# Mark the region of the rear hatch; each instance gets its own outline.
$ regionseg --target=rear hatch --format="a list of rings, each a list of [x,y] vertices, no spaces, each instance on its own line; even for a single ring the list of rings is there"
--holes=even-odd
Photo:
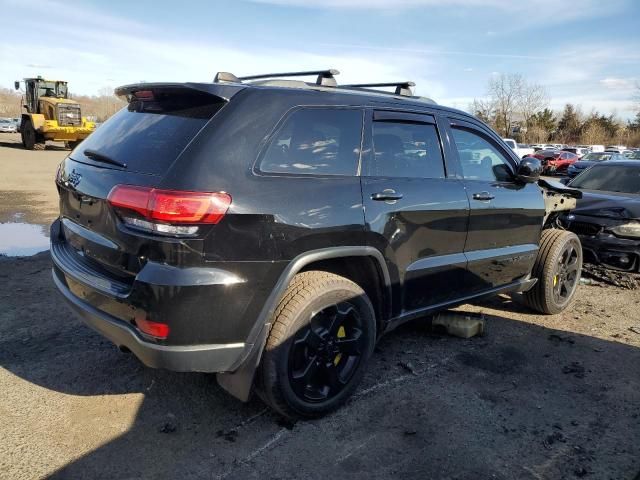
[[[215,223],[216,217],[198,210],[206,201],[221,210],[226,199],[215,193],[198,194],[154,189],[168,170],[188,148],[190,143],[238,90],[212,84],[144,84],[118,89],[128,102],[127,106],[114,115],[73,151],[61,164],[56,179],[60,200],[60,230],[51,238],[54,257],[67,259],[74,269],[94,276],[111,279],[120,290],[125,289],[149,258],[159,261],[171,261],[199,250],[206,230],[202,223]]]

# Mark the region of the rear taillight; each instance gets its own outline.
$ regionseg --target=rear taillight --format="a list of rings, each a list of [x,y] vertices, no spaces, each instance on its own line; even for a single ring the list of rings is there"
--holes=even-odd
[[[220,222],[226,213],[231,203],[231,196],[224,192],[201,192],[166,190],[128,185],[116,185],[110,192],[107,198],[108,202],[116,211],[125,224],[135,228],[167,235],[195,235],[198,231],[198,225],[205,224],[216,224]]]
[[[170,330],[168,324],[151,321],[145,318],[136,318],[135,321],[136,325],[141,332],[145,334],[161,340],[167,338],[169,334]]]

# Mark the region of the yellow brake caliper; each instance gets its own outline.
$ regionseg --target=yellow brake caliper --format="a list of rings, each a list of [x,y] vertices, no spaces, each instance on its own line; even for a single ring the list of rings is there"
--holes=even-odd
[[[346,337],[346,332],[343,326],[340,326],[340,327],[337,333],[337,338],[342,338]],[[333,364],[334,362],[334,366],[337,366],[341,359],[342,355],[341,353],[338,353],[334,359]]]

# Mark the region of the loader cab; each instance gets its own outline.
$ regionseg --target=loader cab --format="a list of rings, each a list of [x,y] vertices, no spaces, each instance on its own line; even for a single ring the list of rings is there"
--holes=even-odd
[[[47,115],[46,108],[40,100],[43,100],[48,103],[57,103],[56,99],[68,99],[68,89],[66,81],[55,81],[45,80],[41,77],[35,78],[28,78],[24,80],[25,86],[25,107],[29,113],[41,113]],[[19,82],[16,82],[16,89],[19,89]],[[53,100],[47,102],[47,98]]]

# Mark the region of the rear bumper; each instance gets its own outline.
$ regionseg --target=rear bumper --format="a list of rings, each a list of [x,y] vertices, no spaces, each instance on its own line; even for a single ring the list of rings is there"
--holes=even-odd
[[[56,219],[51,229],[51,254],[55,284],[72,308],[84,322],[120,347],[127,347],[147,366],[177,371],[232,372],[242,365],[251,352],[263,326],[258,319],[270,290],[270,278],[279,276],[279,270],[284,267],[277,262],[205,263],[200,267],[176,267],[165,264],[148,261],[135,277],[124,279],[105,270],[72,247],[61,232],[61,221]],[[141,332],[135,324],[139,318],[169,325],[170,335],[163,340],[150,337]]]
[[[76,297],[62,281],[54,270],[53,275],[54,283],[70,306],[81,320],[119,347],[125,347],[147,366],[155,368],[162,368],[175,371],[222,372],[229,372],[237,366],[245,355],[246,344],[242,343],[187,346],[169,346],[155,344],[142,339],[132,326],[98,309]]]

